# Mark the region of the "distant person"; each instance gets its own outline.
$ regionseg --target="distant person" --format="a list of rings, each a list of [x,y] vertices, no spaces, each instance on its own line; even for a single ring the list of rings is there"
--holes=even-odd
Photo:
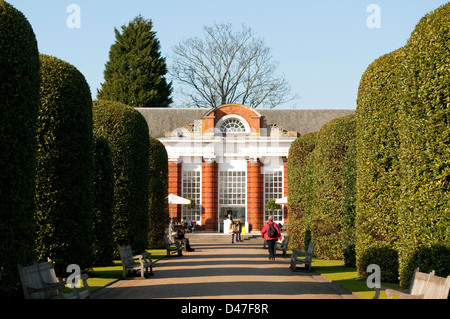
[[[184,242],[186,246],[186,251],[191,252],[195,251],[195,249],[194,249],[190,246],[189,239],[185,237],[185,232],[183,228],[179,228],[176,233],[175,237],[173,238],[176,240],[180,240],[184,241]]]
[[[243,242],[242,238],[241,240],[242,225],[240,220],[238,220],[235,225],[236,242]]]
[[[230,210],[228,211],[227,212],[227,218],[232,221],[233,221],[232,215],[232,211]]]
[[[230,209],[229,211],[227,211],[227,218],[229,225],[229,227],[228,231],[230,235],[231,233],[231,243],[234,244],[234,239],[235,235],[234,228],[234,222],[232,217],[232,213]]]
[[[280,232],[277,224],[273,222],[273,217],[269,215],[268,220],[268,221],[264,226],[261,232],[261,236],[265,239],[268,245],[269,256],[269,260],[275,260],[275,245],[278,240],[281,239],[281,234]]]
[[[230,224],[229,232],[231,235],[232,244],[234,244],[234,241],[236,233],[236,225],[232,220]]]

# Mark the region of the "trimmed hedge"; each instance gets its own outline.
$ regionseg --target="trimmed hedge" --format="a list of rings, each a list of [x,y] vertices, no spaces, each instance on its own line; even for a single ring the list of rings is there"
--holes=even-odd
[[[402,71],[402,76],[404,83],[403,97],[401,105],[401,123],[400,134],[402,140],[400,154],[402,175],[401,188],[402,193],[399,212],[400,242],[399,248],[400,278],[401,285],[408,285],[414,268],[423,265],[417,261],[428,258],[414,258],[415,255],[430,254],[430,259],[434,247],[440,246],[439,251],[450,251],[450,95],[450,2],[423,17],[418,23],[406,45]],[[450,272],[450,264],[447,259],[436,260],[435,268],[441,270],[436,275],[447,276]]]
[[[37,248],[40,260],[46,260],[49,256],[55,263],[55,270],[59,276],[65,276],[67,266],[76,263],[83,269],[90,267],[92,262],[93,220],[93,178],[94,168],[93,145],[92,101],[89,87],[83,75],[73,66],[57,58],[40,54],[42,76],[41,89],[41,103],[39,111],[39,116],[37,136],[38,143],[36,185],[36,202],[37,206],[36,217],[38,228]]]
[[[115,250],[113,231],[114,217],[113,219],[114,199],[114,179],[112,159],[109,144],[105,138],[95,134],[94,139],[95,177],[94,175],[94,223],[93,262],[94,266],[107,266],[112,264]]]
[[[20,280],[17,269],[17,264],[28,265],[35,262],[35,223],[33,218],[35,209],[34,199],[35,195],[36,137],[36,127],[39,105],[40,67],[37,43],[32,27],[22,13],[6,2],[0,0],[0,165],[1,169],[0,180],[0,298],[16,296],[20,295]]]
[[[344,204],[343,179],[344,163],[346,162],[347,151],[351,144],[355,142],[355,132],[356,128],[355,117],[353,114],[332,120],[324,125],[318,133],[316,146],[314,150],[314,157],[313,168],[311,176],[313,183],[312,215],[310,228],[311,234],[311,240],[317,244],[315,252],[318,257],[329,259],[342,259],[344,246],[343,248]]]
[[[289,246],[293,248],[303,250],[308,246],[310,238],[309,231],[311,212],[312,199],[311,160],[311,156],[316,144],[317,132],[302,135],[292,143],[290,148],[287,167],[288,175],[288,230],[288,235],[290,238]]]
[[[149,241],[150,247],[165,247],[164,236],[170,221],[168,203],[166,199],[168,195],[168,156],[164,145],[158,140],[150,136],[150,159],[149,208]]]
[[[143,116],[135,109],[119,102],[106,101],[100,100],[93,103],[94,132],[103,137],[108,141],[111,151],[114,174],[114,239],[116,245],[130,245],[136,253],[141,253],[149,247],[148,239],[149,225],[149,153],[150,147],[148,126]]]
[[[392,282],[398,282],[398,257],[396,250],[398,235],[398,209],[400,193],[399,161],[398,156],[400,141],[398,134],[400,120],[399,111],[400,97],[400,77],[403,49],[402,48],[377,59],[370,65],[362,76],[358,93],[356,119],[357,117],[357,182],[358,186],[356,203],[357,209],[357,221],[358,235],[356,249],[358,259],[357,264],[358,274],[362,277],[367,276],[366,270],[368,265],[375,264],[380,266],[382,274],[391,273],[385,277],[385,281]],[[373,249],[380,249],[380,253],[375,253]]]

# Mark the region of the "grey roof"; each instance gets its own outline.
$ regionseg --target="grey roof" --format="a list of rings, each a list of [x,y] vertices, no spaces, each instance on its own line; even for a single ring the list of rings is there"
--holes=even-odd
[[[263,127],[267,127],[273,125],[281,126],[287,131],[298,131],[302,134],[318,131],[324,124],[333,119],[355,113],[355,109],[256,109],[262,115]],[[185,126],[191,124],[198,120],[210,110],[205,108],[136,108],[145,118],[149,126],[149,132],[152,137],[159,138],[165,137],[165,133]]]

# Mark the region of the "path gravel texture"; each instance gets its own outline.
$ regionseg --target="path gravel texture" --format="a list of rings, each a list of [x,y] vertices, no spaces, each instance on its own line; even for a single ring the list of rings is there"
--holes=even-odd
[[[357,299],[357,297],[319,274],[302,270],[294,272],[289,268],[290,259],[279,255],[274,262],[268,259],[268,252],[259,244],[242,242],[233,244],[219,243],[215,244],[193,243],[194,252],[184,252],[182,257],[169,257],[158,261],[153,268],[154,275],[142,280],[133,278],[119,281],[92,294],[94,299]]]

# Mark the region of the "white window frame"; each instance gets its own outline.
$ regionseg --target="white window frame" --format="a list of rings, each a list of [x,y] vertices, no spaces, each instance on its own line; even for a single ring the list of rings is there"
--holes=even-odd
[[[195,208],[191,209],[186,208],[182,204],[182,218],[185,219],[188,217],[190,221],[194,220],[200,226],[202,222],[202,176],[201,165],[199,169],[192,169],[194,168],[183,169],[182,174],[182,182],[181,180],[182,188],[182,197],[194,199],[195,203]],[[188,176],[192,177],[193,176],[199,180],[194,182],[199,184],[197,186],[189,185],[189,181],[185,181],[185,176],[189,175]],[[194,187],[199,192],[193,192]]]
[[[265,172],[264,177],[264,222],[268,221],[267,220],[268,216],[273,216],[273,221],[279,223],[284,223],[284,208],[282,204],[280,209],[275,211],[267,210],[266,207],[268,201],[273,200],[284,197],[284,170],[273,170],[275,171]],[[275,174],[277,175],[275,180]],[[279,185],[274,186],[278,183]],[[272,184],[272,187],[269,185]]]
[[[218,201],[219,207],[232,206],[239,206],[246,207],[247,203],[247,172],[242,170],[243,171],[231,170],[223,170],[219,171],[218,186]],[[230,182],[231,186],[227,188],[232,190],[231,192],[227,192],[224,186],[229,184]],[[227,180],[224,178],[230,178],[231,176],[231,180]],[[228,198],[223,198],[226,196],[232,195]],[[241,190],[241,192],[238,191]]]

